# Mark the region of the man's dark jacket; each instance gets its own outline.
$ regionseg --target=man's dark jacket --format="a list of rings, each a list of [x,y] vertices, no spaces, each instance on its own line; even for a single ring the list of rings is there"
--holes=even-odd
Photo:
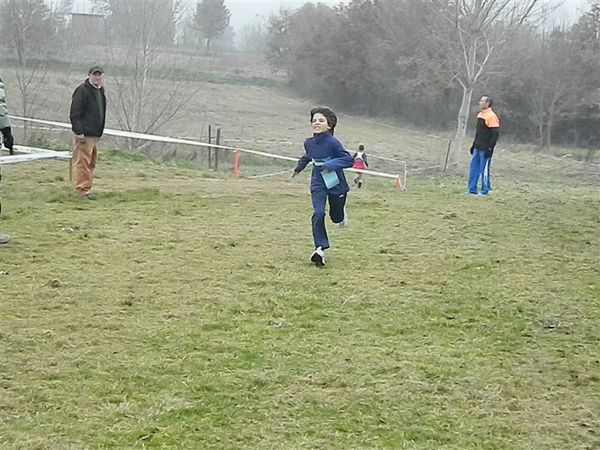
[[[74,134],[81,135],[98,137],[102,136],[104,130],[106,113],[106,97],[104,92],[104,88],[97,89],[91,85],[87,79],[76,88],[73,94],[70,112],[70,119]]]

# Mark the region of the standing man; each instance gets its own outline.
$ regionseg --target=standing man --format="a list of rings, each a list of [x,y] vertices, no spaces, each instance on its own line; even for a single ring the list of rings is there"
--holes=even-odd
[[[481,188],[480,195],[487,195],[491,187],[490,172],[490,164],[493,151],[499,136],[499,128],[500,124],[497,116],[491,108],[493,101],[489,96],[483,96],[479,101],[480,111],[477,116],[477,121],[475,138],[470,150],[472,156],[470,164],[470,168],[468,184],[468,193],[474,195],[478,195],[478,184],[480,178],[481,180]]]
[[[76,88],[73,94],[70,112],[70,118],[75,141],[74,154],[76,169],[76,194],[87,200],[96,200],[96,194],[91,191],[93,176],[97,158],[97,143],[104,131],[106,112],[106,98],[103,85],[104,70],[99,66],[92,66],[88,72],[88,78]]]

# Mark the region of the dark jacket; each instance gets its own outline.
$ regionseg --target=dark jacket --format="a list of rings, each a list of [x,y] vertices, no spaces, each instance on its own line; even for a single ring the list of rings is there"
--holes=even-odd
[[[304,145],[306,153],[299,160],[295,172],[300,173],[310,161],[324,161],[322,166],[313,166],[310,187],[311,192],[318,191],[326,191],[330,194],[342,194],[348,192],[349,188],[343,170],[353,165],[353,158],[344,148],[342,144],[329,132],[314,135],[314,136],[305,140]],[[321,174],[322,169],[329,171],[335,171],[340,182],[335,186],[330,189],[327,188]]]
[[[106,109],[106,98],[103,87],[99,89],[94,88],[87,79],[76,88],[73,94],[70,112],[70,119],[74,134],[78,135],[82,134],[88,136],[100,137],[103,133],[105,125]],[[100,100],[100,105],[97,101]]]
[[[10,121],[8,117],[8,109],[6,103],[4,85],[1,78],[0,81],[0,130],[11,126]]]
[[[489,156],[492,154],[499,136],[499,128],[500,124],[497,116],[490,107],[487,109],[479,112],[477,116],[477,122],[475,138],[472,147],[486,152]]]

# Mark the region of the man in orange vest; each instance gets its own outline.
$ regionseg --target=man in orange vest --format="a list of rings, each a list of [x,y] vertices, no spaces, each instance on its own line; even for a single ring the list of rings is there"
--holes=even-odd
[[[472,156],[470,164],[470,168],[468,184],[468,193],[474,195],[487,195],[491,187],[490,174],[490,164],[493,151],[499,136],[499,131],[500,123],[498,117],[491,108],[493,101],[489,96],[483,96],[479,101],[480,111],[477,116],[477,121],[475,138],[470,150]],[[478,193],[478,183],[481,178],[481,191]]]

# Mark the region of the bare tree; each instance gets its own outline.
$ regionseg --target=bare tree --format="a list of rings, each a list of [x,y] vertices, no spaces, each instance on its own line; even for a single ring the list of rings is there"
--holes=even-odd
[[[460,158],[469,117],[474,89],[486,71],[494,54],[535,12],[541,0],[426,0],[433,15],[438,19],[436,25],[440,27],[437,33],[439,50],[447,56],[450,66],[449,80],[459,84],[462,89],[462,99],[457,118],[457,126],[450,153],[449,163],[457,164]]]
[[[572,79],[571,66],[571,55],[574,50],[567,32],[556,29],[549,33],[543,33],[540,37],[541,47],[538,52],[538,59],[531,69],[534,82],[532,92],[523,93],[535,107],[537,121],[538,141],[540,149],[548,151],[552,143],[552,133],[557,116],[569,105],[569,101],[574,102],[576,93],[571,87]]]
[[[267,25],[265,19],[257,19],[253,22],[245,25],[240,32],[240,46],[242,51],[250,53],[261,53],[265,51],[267,46],[266,44],[267,36]]]
[[[46,97],[43,92],[47,75],[46,56],[52,49],[57,30],[50,10],[42,0],[0,0],[0,29],[2,29],[2,39],[6,46],[3,51],[14,59],[12,64],[15,76],[20,107],[20,112],[23,116],[28,117],[34,114],[35,108],[43,105]],[[24,134],[27,135],[27,127]]]
[[[189,93],[184,97],[182,91],[191,71],[192,57],[179,54],[173,51],[172,46],[174,25],[180,20],[181,2],[169,0],[147,0],[142,8],[137,8],[130,2],[111,0],[108,4],[108,13],[112,16],[109,40],[111,46],[110,67],[113,72],[107,72],[114,84],[113,88],[107,90],[107,95],[112,99],[113,109],[120,127],[125,130],[146,133],[156,133],[178,115],[193,92]],[[142,148],[145,144],[129,139],[128,144],[130,148]]]

